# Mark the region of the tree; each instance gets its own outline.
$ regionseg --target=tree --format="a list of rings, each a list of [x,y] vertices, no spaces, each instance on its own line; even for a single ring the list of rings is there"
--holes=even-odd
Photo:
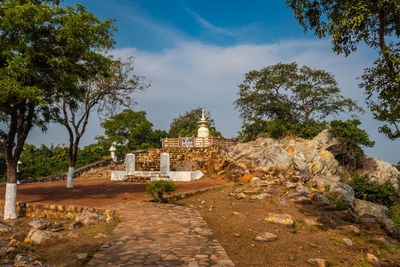
[[[153,124],[147,120],[145,111],[140,111],[136,112],[130,109],[126,109],[102,123],[102,126],[105,130],[106,137],[110,142],[115,141],[120,144],[126,144],[129,152],[135,149],[143,149],[151,147],[158,147],[160,143],[160,137],[166,137],[166,131],[153,130]]]
[[[365,70],[360,87],[364,88],[367,94],[367,102],[376,119],[385,123],[379,130],[391,139],[400,138],[400,76],[399,72],[400,66],[399,40],[400,34],[400,2],[396,0],[378,0],[374,1],[364,0],[355,0],[351,1],[345,0],[334,1],[326,0],[287,0],[286,2],[293,11],[295,16],[304,29],[312,31],[320,38],[331,36],[334,51],[339,54],[343,53],[346,56],[355,51],[360,43],[364,43],[371,48],[379,51],[379,56],[372,67]]]
[[[183,114],[178,116],[179,117],[174,118],[170,125],[170,128],[168,133],[169,137],[174,138],[181,136],[197,136],[198,124],[201,118],[202,108],[198,107],[187,111]],[[222,134],[218,131],[217,131],[215,127],[215,123],[211,116],[209,111],[204,115],[209,123],[209,129],[212,136],[218,137],[222,137]]]
[[[17,218],[16,209],[16,195],[17,163],[23,150],[25,141],[33,125],[45,130],[47,124],[57,111],[55,106],[56,96],[64,92],[72,99],[79,96],[79,90],[74,86],[78,80],[85,80],[98,71],[98,67],[108,63],[104,56],[98,51],[112,47],[113,42],[112,35],[112,20],[100,21],[80,5],[60,7],[53,1],[4,0],[0,2],[0,87],[0,120],[1,124],[0,137],[0,147],[7,166],[7,181],[5,203],[4,219],[13,219]]]
[[[109,65],[105,64],[100,73],[88,80],[84,81],[78,81],[78,87],[80,88],[81,94],[79,98],[71,98],[66,94],[62,94],[60,103],[62,111],[62,115],[57,120],[67,129],[69,137],[69,150],[70,160],[67,178],[67,188],[73,188],[73,178],[77,159],[79,144],[81,138],[85,132],[91,113],[95,108],[100,115],[105,113],[112,114],[120,107],[128,107],[136,104],[131,94],[137,91],[141,91],[149,86],[143,82],[144,78],[133,74],[133,58],[128,58],[128,60],[123,62],[119,60],[111,60]]]
[[[242,135],[243,139],[253,138],[258,134],[256,132],[270,127],[269,132],[277,137],[282,135],[286,131],[294,129],[297,133],[302,132],[307,136],[305,129],[310,133],[308,127],[312,125],[318,128],[324,124],[317,123],[332,115],[336,115],[337,113],[347,111],[351,112],[355,111],[362,112],[361,108],[357,106],[353,100],[342,96],[333,75],[325,71],[321,70],[312,69],[306,66],[299,68],[297,63],[280,63],[258,70],[254,70],[245,74],[245,80],[239,86],[238,99],[234,102],[235,106],[239,110],[244,121],[244,127]],[[268,120],[269,122],[262,121]]]
[[[339,146],[334,146],[331,150],[337,160],[344,166],[350,169],[354,169],[362,167],[362,160],[364,153],[361,146],[372,147],[374,146],[375,142],[370,140],[368,135],[365,130],[358,128],[361,123],[358,119],[344,121],[334,120],[330,122],[330,127],[329,132],[342,144]]]

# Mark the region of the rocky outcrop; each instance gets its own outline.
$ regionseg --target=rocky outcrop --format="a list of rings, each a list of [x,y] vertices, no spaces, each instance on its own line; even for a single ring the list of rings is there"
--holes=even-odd
[[[357,172],[361,175],[366,175],[370,180],[378,183],[379,184],[383,184],[387,182],[391,182],[396,189],[400,189],[400,171],[395,167],[391,164],[382,160],[375,158],[366,157],[363,161],[363,168]]]
[[[308,175],[311,177],[316,176],[321,177],[325,177],[331,180],[339,181],[342,174],[346,173],[345,168],[339,164],[334,155],[331,151],[340,150],[340,142],[330,134],[328,130],[324,130],[311,140],[307,140],[299,138],[293,139],[285,139],[259,138],[254,141],[246,143],[241,143],[221,150],[220,154],[224,160],[216,162],[214,166],[215,171],[220,174],[223,173],[223,168],[228,169],[225,173],[235,180],[236,177],[240,177],[250,172],[265,172],[272,169],[278,169],[287,172],[297,171],[302,173],[302,179]],[[372,181],[382,184],[389,181],[393,184],[396,189],[400,190],[400,171],[389,163],[376,158],[364,157],[362,164],[362,169],[357,170],[358,174],[367,176]],[[334,184],[333,187],[346,194],[343,196],[348,203],[353,198],[351,190],[348,186],[341,184],[340,185]]]
[[[313,175],[318,174],[322,174],[330,176],[336,176],[339,169],[339,164],[331,153],[327,149],[332,146],[337,144],[337,141],[330,135],[328,131],[323,131],[312,140],[305,140],[300,138],[294,139],[285,139],[277,140],[270,138],[259,138],[252,142],[238,144],[221,151],[221,155],[234,163],[235,167],[241,168],[246,170],[250,169],[264,172],[272,168],[280,169],[285,171],[290,170],[302,171]]]
[[[355,198],[355,194],[353,188],[350,186],[325,176],[314,176],[308,183],[316,187],[320,190],[323,191],[330,192],[334,194],[335,198],[349,203],[352,204]]]

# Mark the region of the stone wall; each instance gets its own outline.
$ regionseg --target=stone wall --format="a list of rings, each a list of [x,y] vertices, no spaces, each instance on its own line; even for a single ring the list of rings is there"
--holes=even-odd
[[[85,207],[81,206],[68,205],[54,204],[41,203],[21,202],[17,202],[17,211],[18,217],[25,217],[34,218],[38,217],[47,218],[72,219],[76,217],[80,213],[85,210],[89,210],[96,213],[100,216],[104,216],[106,218],[114,218],[120,216],[116,211],[112,210]],[[0,211],[4,211],[4,201],[0,201]]]
[[[220,148],[216,147],[207,147],[203,148],[166,148],[150,149],[147,151],[143,151],[135,152],[136,158],[136,171],[160,171],[160,153],[170,153],[170,166],[171,168],[177,164],[190,161],[207,160],[211,159],[213,155],[217,153]]]

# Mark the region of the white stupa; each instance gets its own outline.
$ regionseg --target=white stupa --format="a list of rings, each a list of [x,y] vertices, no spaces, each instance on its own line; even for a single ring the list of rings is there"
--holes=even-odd
[[[205,117],[205,112],[203,108],[202,110],[202,117],[200,121],[198,122],[199,126],[198,133],[198,137],[204,138],[208,138],[209,137],[209,133],[208,124],[209,124]]]

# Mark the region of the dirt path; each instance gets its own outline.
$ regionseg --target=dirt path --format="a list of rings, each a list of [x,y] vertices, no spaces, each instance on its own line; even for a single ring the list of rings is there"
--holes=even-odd
[[[74,182],[74,189],[66,189],[66,181],[37,183],[23,184],[18,185],[17,197],[17,201],[35,202],[61,204],[78,205],[96,207],[118,203],[148,199],[145,190],[146,184],[137,184],[126,182],[115,182],[105,178],[99,179],[76,179]],[[176,192],[184,192],[218,185],[224,183],[208,178],[203,178],[199,180],[191,182],[178,182],[179,187]],[[4,185],[0,187],[0,199],[4,199],[5,189]]]
[[[89,262],[89,266],[189,266],[193,267],[198,266],[235,266],[229,258],[224,249],[219,243],[210,229],[197,211],[193,209],[181,206],[166,204],[148,203],[138,201],[129,203],[112,205],[108,208],[119,209],[123,216],[122,220],[114,230],[112,235],[108,240],[95,255],[93,259]]]

